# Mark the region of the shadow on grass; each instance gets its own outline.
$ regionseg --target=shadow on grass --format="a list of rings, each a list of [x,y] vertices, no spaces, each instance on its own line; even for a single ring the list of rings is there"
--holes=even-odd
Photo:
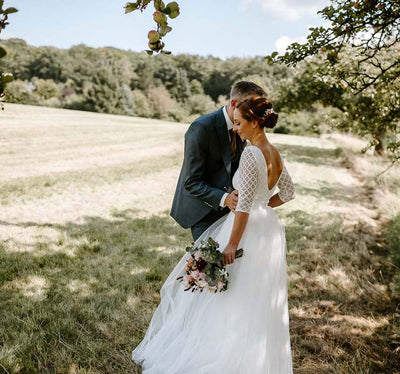
[[[301,145],[290,145],[280,144],[276,146],[282,154],[286,161],[300,163],[304,163],[315,166],[319,166],[324,165],[333,166],[337,167],[339,162],[343,159],[343,152],[341,148],[327,149],[309,146],[307,144]]]
[[[184,248],[192,241],[189,233],[180,228],[167,214],[145,218],[137,218],[137,212],[126,210],[116,212],[111,220],[100,217],[86,217],[82,223],[70,222],[64,225],[49,225],[30,222],[18,224],[24,227],[50,227],[60,232],[56,242],[40,242],[40,255],[33,253],[13,253],[7,250],[7,242],[0,247],[0,305],[0,319],[2,323],[0,330],[0,341],[4,344],[0,351],[1,367],[11,373],[35,373],[76,372],[82,369],[86,372],[117,373],[140,373],[139,369],[131,362],[130,353],[143,336],[153,312],[159,301],[159,290],[163,282],[184,253]],[[60,251],[54,250],[58,246]]]
[[[317,188],[306,187],[299,185],[296,186],[296,194],[301,195],[314,197],[318,199],[322,198],[326,200],[330,200],[336,203],[341,204],[360,202],[366,198],[362,194],[362,190],[354,187],[350,188],[347,186],[341,185],[338,183],[333,184],[320,182]]]
[[[17,224],[23,227],[52,228],[58,232],[58,238],[47,242],[42,238],[36,243],[41,253],[11,253],[4,242],[0,247],[1,320],[0,337],[3,346],[0,350],[0,363],[9,373],[65,373],[76,372],[99,373],[140,373],[140,369],[131,362],[130,353],[143,337],[155,308],[159,301],[159,290],[167,276],[183,254],[185,246],[192,241],[189,233],[177,226],[167,214],[146,218],[137,218],[138,212],[129,210],[115,212],[111,219],[100,217],[86,217],[81,223],[71,222],[64,225],[25,223]],[[394,373],[400,369],[396,348],[399,342],[395,311],[400,299],[389,292],[387,275],[392,270],[387,251],[381,248],[377,251],[372,229],[363,225],[344,228],[339,216],[316,217],[301,211],[294,211],[285,216],[288,246],[287,258],[289,281],[290,332],[296,373],[333,373],[337,374]]]
[[[400,342],[399,328],[396,313],[400,301],[399,294],[390,292],[390,283],[395,271],[390,260],[389,251],[383,248],[375,250],[376,243],[373,233],[373,228],[360,225],[345,228],[338,216],[330,215],[316,218],[302,211],[295,211],[287,215],[286,233],[288,244],[287,261],[288,265],[290,320],[291,337],[295,369],[295,373],[352,373],[394,373],[400,371],[398,349]]]

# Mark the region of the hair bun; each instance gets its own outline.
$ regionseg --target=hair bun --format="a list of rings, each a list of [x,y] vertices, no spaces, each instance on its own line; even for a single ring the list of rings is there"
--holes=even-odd
[[[270,128],[274,128],[277,123],[278,119],[278,114],[272,111],[271,111],[266,114],[264,121],[259,124],[263,127]]]
[[[263,97],[253,97],[243,101],[236,105],[236,107],[241,113],[244,118],[249,121],[257,121],[261,128],[274,128],[277,122],[278,118],[278,114],[274,112],[272,107],[272,103],[267,99]]]

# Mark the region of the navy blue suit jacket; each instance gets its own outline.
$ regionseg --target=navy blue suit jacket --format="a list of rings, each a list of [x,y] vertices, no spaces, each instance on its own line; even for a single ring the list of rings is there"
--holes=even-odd
[[[170,214],[183,228],[189,228],[202,220],[212,209],[217,210],[223,209],[219,206],[223,194],[231,187],[233,174],[237,170],[232,170],[231,165],[230,144],[226,121],[222,108],[214,112],[201,116],[192,123],[185,134],[184,160],[176,189]],[[245,145],[236,133],[239,158]]]

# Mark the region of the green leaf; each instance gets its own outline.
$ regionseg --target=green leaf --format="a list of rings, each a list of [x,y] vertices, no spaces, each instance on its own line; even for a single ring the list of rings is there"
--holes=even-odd
[[[153,55],[153,51],[151,50],[145,50],[145,52],[149,55]]]
[[[268,64],[273,64],[274,62],[274,60],[270,57],[272,56],[266,56],[264,57]]]
[[[0,58],[2,58],[7,55],[7,52],[5,48],[1,46],[0,47]]]
[[[162,50],[161,53],[166,55],[170,55],[171,53],[171,51],[168,51]]]
[[[178,12],[178,14],[180,9],[177,2],[173,1],[173,2],[168,3],[165,8],[164,13],[168,14],[168,15],[172,12]]]
[[[278,54],[279,53],[275,51],[276,52],[274,52],[271,54],[271,58],[275,58]]]
[[[172,31],[172,27],[171,27],[166,24],[162,24],[161,26],[160,24],[159,33],[161,37],[165,36],[168,32]]]
[[[168,14],[168,16],[172,19],[173,19],[179,16],[180,12],[179,10],[175,10],[177,11],[173,11]]]
[[[2,84],[6,84],[12,82],[14,79],[13,75],[10,73],[2,73],[0,79]]]
[[[135,3],[127,2],[125,6],[125,14],[132,12],[138,9],[140,5],[141,1],[140,0]]]
[[[12,7],[5,9],[3,13],[4,14],[6,15],[18,12],[18,10],[16,8]]]
[[[235,254],[235,258],[239,258],[242,257],[244,252],[242,248],[241,248],[237,250]]]
[[[165,5],[163,1],[161,0],[154,0],[154,6],[156,10],[164,11],[165,7]]]

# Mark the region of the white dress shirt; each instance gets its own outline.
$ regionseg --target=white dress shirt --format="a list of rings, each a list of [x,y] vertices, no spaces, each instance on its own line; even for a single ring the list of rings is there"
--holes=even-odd
[[[230,131],[233,127],[233,123],[230,118],[227,112],[226,107],[225,105],[223,108],[223,113],[226,121],[228,133],[229,136],[229,129]],[[230,193],[224,193],[220,201],[220,205],[221,207],[225,207],[225,206],[224,202],[226,198],[229,194]],[[230,139],[230,136],[229,137]]]

